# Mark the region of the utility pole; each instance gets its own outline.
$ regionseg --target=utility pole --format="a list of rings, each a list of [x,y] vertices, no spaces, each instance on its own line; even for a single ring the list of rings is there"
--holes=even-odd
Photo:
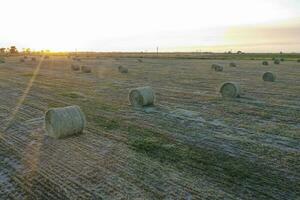
[[[157,46],[156,50],[157,52],[157,57],[158,55],[159,47]]]

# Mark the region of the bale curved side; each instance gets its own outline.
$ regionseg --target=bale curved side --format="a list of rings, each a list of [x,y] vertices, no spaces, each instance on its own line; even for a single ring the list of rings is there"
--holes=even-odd
[[[140,87],[135,89],[132,89],[129,93],[129,100],[132,106],[133,105],[135,107],[140,107],[144,106],[153,105],[155,100],[155,96],[154,92],[152,88],[148,86],[144,87]]]
[[[51,137],[59,139],[65,137],[82,133],[83,130],[85,126],[86,121],[84,113],[81,110],[79,106],[67,106],[69,107],[57,108],[52,108],[47,111],[45,115],[45,127],[47,134]]]
[[[214,64],[212,64],[211,69],[216,70],[214,69],[220,65]]]
[[[238,83],[234,82],[226,82],[222,84],[219,90],[219,91],[221,94],[223,98],[233,98],[240,97],[241,92],[240,85]]]
[[[276,79],[276,75],[271,72],[266,72],[262,75],[264,76],[262,77],[264,81],[274,82]]]
[[[274,64],[280,64],[280,60],[279,59],[275,59],[274,62]]]

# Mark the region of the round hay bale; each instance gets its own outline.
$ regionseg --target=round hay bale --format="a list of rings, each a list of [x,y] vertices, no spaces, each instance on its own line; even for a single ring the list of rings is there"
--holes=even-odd
[[[138,59],[138,62],[142,63],[144,61],[142,59]]]
[[[274,64],[280,64],[280,60],[279,59],[275,59],[274,62]]]
[[[31,61],[36,62],[36,58],[34,56],[33,58],[32,56]]]
[[[219,91],[221,94],[223,98],[233,98],[240,97],[241,90],[239,84],[234,82],[226,82],[222,84],[219,90]]]
[[[219,65],[216,64],[212,64],[211,69],[215,70],[215,68]]]
[[[152,105],[154,104],[155,96],[154,92],[152,88],[148,86],[144,87],[140,87],[135,89],[132,89],[129,93],[129,100],[132,106],[136,107],[140,107],[145,106]]]
[[[44,58],[45,59],[49,59],[50,58],[47,54]]]
[[[264,76],[262,77],[264,81],[274,82],[276,79],[276,75],[271,72],[266,72],[262,75]]]
[[[76,61],[80,61],[82,60],[78,57],[74,57],[73,60]]]
[[[25,56],[24,55],[24,59],[27,59],[29,57]]]
[[[119,66],[118,69],[120,73],[128,73],[128,69],[122,66]]]
[[[267,65],[265,66],[269,65],[268,61],[264,61],[263,60],[262,65]]]
[[[79,106],[67,106],[69,107],[57,108],[52,108],[47,111],[45,115],[45,128],[47,133],[50,137],[57,138],[57,139],[61,138],[82,133],[86,123],[85,115],[84,114],[81,110]]]
[[[222,72],[223,70],[223,66],[220,65],[216,65],[218,66],[214,66],[216,67],[214,68],[216,72]]]
[[[77,65],[73,64],[72,63],[71,68],[73,71],[79,71],[80,69],[81,68]]]
[[[20,58],[20,62],[25,62],[25,59],[24,58]]]
[[[0,64],[5,63],[5,59],[2,57],[0,57]]]
[[[85,66],[81,66],[81,71],[84,73],[91,73],[92,71],[91,67]]]
[[[286,60],[283,58],[281,58],[280,61],[283,62]]]
[[[300,59],[298,59],[297,62],[300,63]]]
[[[237,67],[237,64],[233,62],[232,62],[228,65],[231,67]]]
[[[218,71],[223,71],[223,66],[217,64],[213,64],[211,67],[213,70]]]

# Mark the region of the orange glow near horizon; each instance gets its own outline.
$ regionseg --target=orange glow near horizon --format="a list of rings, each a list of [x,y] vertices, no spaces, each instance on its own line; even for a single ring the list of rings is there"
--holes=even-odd
[[[300,2],[296,0],[247,0],[243,1],[237,0],[220,1],[216,0],[189,0],[185,1],[175,0],[167,0],[163,1],[155,0],[150,2],[145,0],[131,0],[127,1],[115,0],[108,1],[102,0],[46,0],[42,2],[35,0],[13,0],[9,1],[3,1],[1,5],[5,8],[2,12],[3,16],[11,16],[7,19],[2,21],[2,27],[7,27],[1,30],[0,47],[7,47],[15,44],[19,49],[28,48],[35,50],[49,49],[54,51],[155,51],[158,45],[161,51],[171,51],[218,50],[223,51],[242,47],[247,51],[256,51],[255,46],[260,50],[264,44],[274,43],[274,49],[266,44],[265,49],[269,51],[277,51],[280,47],[284,51],[291,51],[300,50],[298,44],[300,39],[294,35],[294,30],[300,27]],[[281,37],[277,37],[282,28],[285,32]],[[277,28],[276,32],[271,31],[272,27]],[[263,30],[264,25],[271,28]],[[14,9],[15,16],[10,15]],[[252,46],[246,49],[246,45]]]

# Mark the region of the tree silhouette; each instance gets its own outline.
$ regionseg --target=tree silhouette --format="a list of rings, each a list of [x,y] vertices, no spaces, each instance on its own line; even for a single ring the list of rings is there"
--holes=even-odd
[[[11,54],[15,54],[19,52],[18,51],[16,47],[17,46],[11,46],[9,50],[9,51]]]
[[[0,48],[0,54],[4,54],[6,49],[7,48]]]

